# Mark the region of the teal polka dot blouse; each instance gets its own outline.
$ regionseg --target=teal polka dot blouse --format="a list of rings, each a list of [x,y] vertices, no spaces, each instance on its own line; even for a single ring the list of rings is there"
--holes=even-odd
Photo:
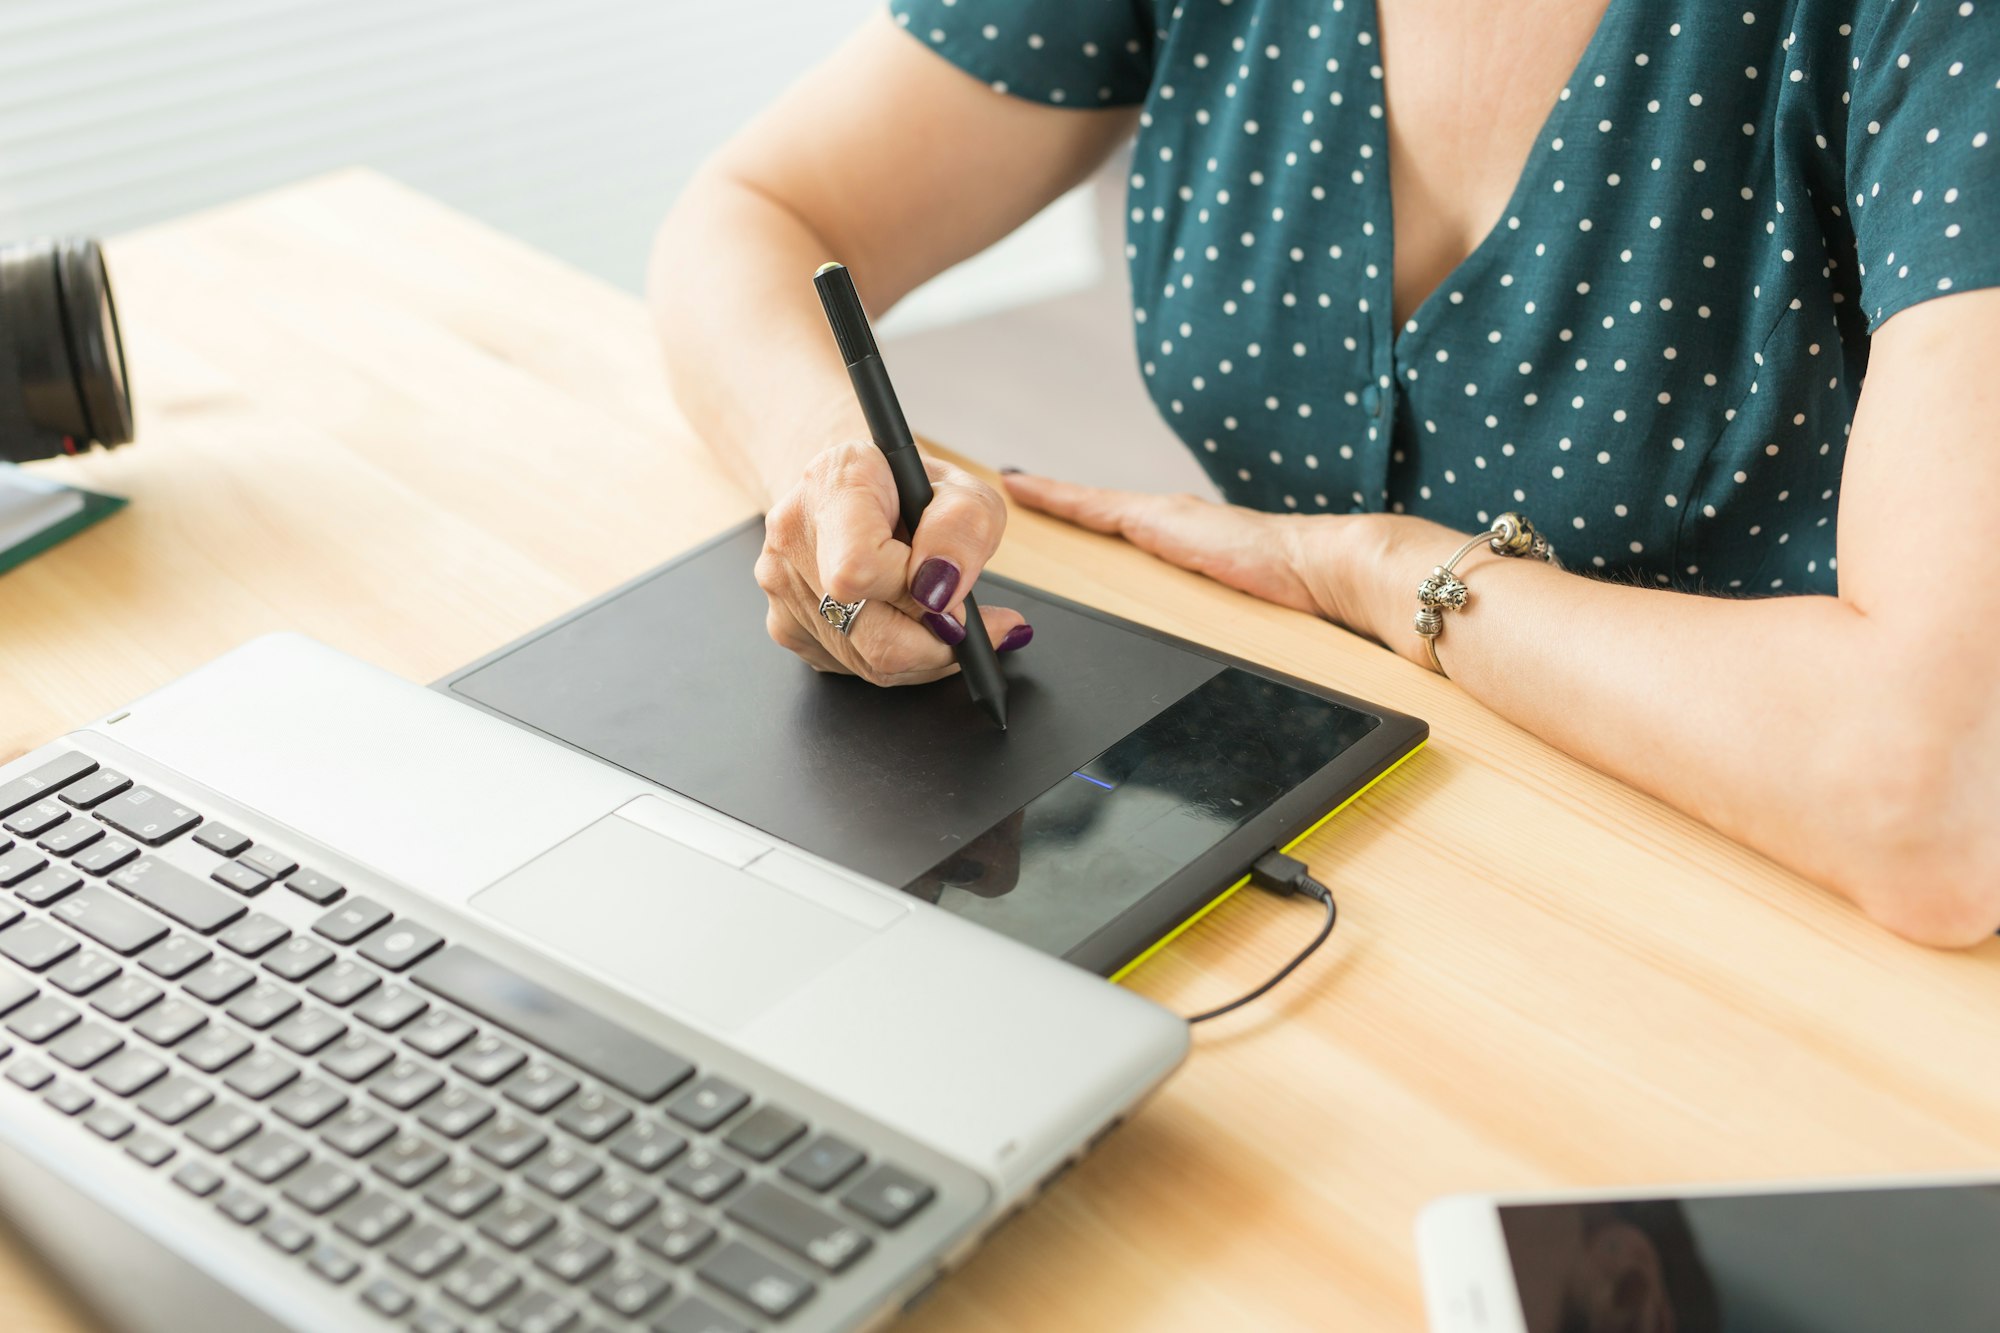
[[[1468,531],[1517,508],[1552,534],[1566,565],[1688,590],[1827,593],[1836,590],[1834,530],[1843,456],[1874,330],[1904,307],[2000,279],[2000,0],[1615,0],[1548,117],[1500,223],[1412,317],[1395,327],[1385,106],[1373,0],[892,0],[891,12],[912,38],[1006,94],[1066,107],[1143,106],[1129,182],[1127,237],[1139,366],[1160,411],[1233,502],[1311,513],[1407,510]]]

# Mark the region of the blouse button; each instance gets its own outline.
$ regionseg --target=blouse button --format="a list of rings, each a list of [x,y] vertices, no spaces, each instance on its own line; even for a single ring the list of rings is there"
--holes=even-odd
[[[1361,397],[1361,404],[1364,410],[1372,417],[1378,417],[1382,416],[1383,398],[1378,386],[1370,384],[1363,391]]]

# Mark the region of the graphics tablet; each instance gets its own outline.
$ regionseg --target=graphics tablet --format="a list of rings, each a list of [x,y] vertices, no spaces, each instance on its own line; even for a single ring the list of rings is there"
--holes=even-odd
[[[981,599],[1020,610],[1037,631],[1031,649],[1007,657],[1010,729],[1001,733],[974,707],[957,675],[923,686],[883,690],[852,677],[817,673],[768,639],[765,598],[752,577],[763,525],[755,519],[443,680],[438,688],[859,872],[1104,975],[1119,975],[1234,890],[1263,851],[1292,844],[1424,743],[1425,723],[987,573],[978,581]]]

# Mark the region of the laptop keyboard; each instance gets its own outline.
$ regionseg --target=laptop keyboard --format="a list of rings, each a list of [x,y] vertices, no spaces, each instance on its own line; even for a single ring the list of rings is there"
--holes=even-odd
[[[917,1175],[566,997],[153,788],[70,752],[0,789],[0,905],[0,1076],[182,1190],[378,1314],[430,1333],[477,1325],[521,1333],[561,1333],[630,1320],[659,1333],[729,1333],[783,1325],[833,1278],[866,1264],[878,1241],[924,1211],[936,1190]],[[257,902],[274,891],[313,903],[311,927],[294,931]],[[170,844],[197,846],[214,861],[206,878],[153,853]]]

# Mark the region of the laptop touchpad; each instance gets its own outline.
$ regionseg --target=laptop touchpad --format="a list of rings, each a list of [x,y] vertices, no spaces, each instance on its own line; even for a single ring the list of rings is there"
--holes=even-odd
[[[845,904],[832,894],[806,895],[781,883],[789,874],[767,874],[761,861],[775,858],[816,874],[817,869],[775,850],[743,870],[614,814],[605,817],[472,898],[470,904],[526,936],[669,1012],[715,1030],[731,1030],[748,1022],[820,973],[902,913],[893,901],[879,902],[858,886],[840,884],[854,898]]]

